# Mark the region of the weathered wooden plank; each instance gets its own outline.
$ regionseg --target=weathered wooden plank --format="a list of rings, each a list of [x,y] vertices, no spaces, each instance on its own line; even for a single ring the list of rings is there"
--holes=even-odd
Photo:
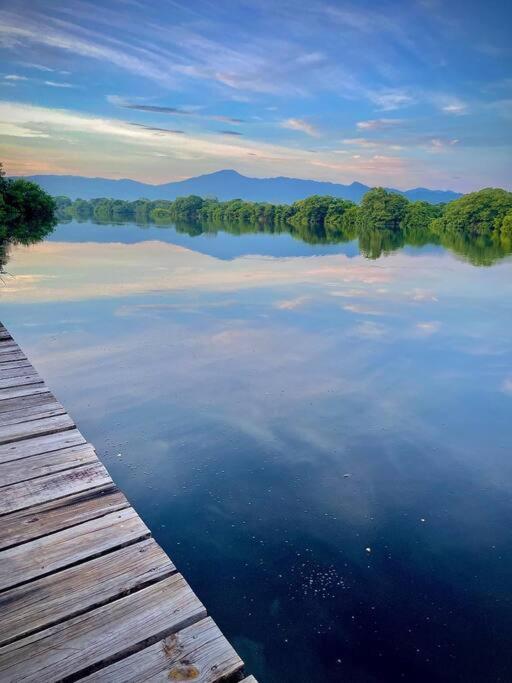
[[[34,385],[14,387],[0,389],[0,401],[6,400],[14,398],[45,393],[49,393],[49,389],[43,384],[34,384]]]
[[[8,389],[12,387],[22,387],[28,385],[33,385],[42,384],[43,380],[36,374],[22,374],[24,375],[8,378],[0,379],[0,389]],[[1,362],[0,367],[1,369]]]
[[[42,503],[110,483],[111,479],[107,471],[98,460],[94,463],[32,479],[0,488],[0,515],[4,515]]]
[[[212,619],[208,617],[167,637],[155,644],[100,670],[81,680],[89,682],[108,683],[137,683],[141,682],[162,683],[170,681],[193,681],[197,683],[213,683],[243,668],[243,662],[228,642]]]
[[[70,429],[75,426],[68,414],[59,416],[12,425],[0,425],[0,445],[15,441],[41,436]]]
[[[0,611],[2,615],[0,622],[0,644],[5,644],[104,604],[169,576],[176,571],[175,566],[153,539],[148,539],[59,572],[0,593]]]
[[[19,410],[24,410],[36,406],[42,406],[56,401],[55,397],[48,391],[45,393],[32,395],[13,398],[0,401],[0,423],[2,420],[2,414],[8,412]]]
[[[28,542],[47,535],[105,515],[130,506],[123,494],[113,484],[109,484],[104,487],[86,491],[38,505],[0,517],[0,549]]]
[[[85,443],[85,439],[77,429],[73,429],[26,440],[0,445],[0,463],[4,463],[10,461],[24,458],[41,453],[50,452],[64,448],[80,444]]]
[[[0,590],[13,587],[43,576],[114,549],[145,538],[150,534],[148,529],[132,508],[127,508],[81,524],[3,551],[0,567]]]
[[[4,364],[0,364],[0,380],[3,381],[11,379],[17,377],[27,376],[38,377],[40,380],[39,376],[33,368],[29,365],[22,366],[20,367],[3,369]],[[10,365],[8,362],[4,365]]]
[[[206,615],[206,611],[180,574],[175,574],[170,577],[120,599],[0,648],[0,679],[5,683],[56,681],[87,671],[90,667],[108,663],[143,647],[147,642],[156,641],[201,619]]]
[[[13,361],[3,363],[1,367],[2,367],[2,371],[6,371],[10,369],[15,369],[23,367],[29,367],[33,369],[28,359],[23,360]]]
[[[21,350],[14,350],[7,353],[1,354],[0,357],[0,363],[16,360],[26,359],[26,357]]]
[[[14,350],[19,350],[19,348],[17,344],[11,339],[12,340],[1,340],[0,343],[0,355],[4,354],[5,353],[10,353]]]
[[[12,461],[0,465],[0,487],[22,482],[91,463],[99,462],[93,447],[88,443],[66,449],[37,455],[20,460]],[[2,496],[2,488],[0,488],[0,499]]]
[[[8,331],[4,328],[2,329],[0,329],[0,339],[5,340],[11,339],[12,338]]]
[[[65,414],[66,412],[62,405],[55,400],[51,403],[49,403],[44,406],[35,406],[9,412],[0,413],[0,424],[3,426],[18,424],[34,421]]]

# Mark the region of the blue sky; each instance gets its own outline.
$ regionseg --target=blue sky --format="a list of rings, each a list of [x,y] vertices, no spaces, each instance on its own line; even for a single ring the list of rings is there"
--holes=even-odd
[[[11,174],[52,173],[128,177],[149,182],[164,182],[230,167],[254,177],[282,175],[345,182],[357,181],[407,188],[419,185],[468,191],[485,186],[512,187],[512,5],[504,1],[414,0],[407,2],[345,2],[330,0],[160,0],[130,0],[50,2],[14,0],[0,10],[0,157]]]

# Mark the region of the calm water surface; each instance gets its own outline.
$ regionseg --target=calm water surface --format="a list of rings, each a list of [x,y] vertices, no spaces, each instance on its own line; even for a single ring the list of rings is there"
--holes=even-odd
[[[169,228],[72,224],[59,226],[48,242],[13,250],[1,290],[1,317],[100,454],[109,470],[260,682],[505,681],[512,680],[512,541],[511,536],[512,488],[512,261],[506,259],[489,268],[471,266],[438,247],[408,248],[372,262],[358,255],[357,243],[310,246],[285,235],[186,235]]]

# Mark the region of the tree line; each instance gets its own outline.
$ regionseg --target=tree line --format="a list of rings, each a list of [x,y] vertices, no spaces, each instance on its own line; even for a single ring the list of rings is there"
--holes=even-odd
[[[445,205],[435,205],[422,201],[411,201],[401,195],[378,187],[366,192],[359,206],[351,201],[325,196],[312,196],[289,205],[246,201],[238,199],[223,201],[191,195],[173,200],[146,200],[128,201],[104,198],[72,201],[65,197],[56,197],[57,213],[60,219],[73,218],[112,222],[132,220],[142,223],[152,222],[162,224],[185,222],[215,225],[248,227],[252,230],[285,230],[310,239],[316,237],[318,241],[337,241],[377,231],[411,233],[427,231],[436,235],[484,236],[499,240],[512,240],[512,193],[501,189],[488,188],[466,195]]]

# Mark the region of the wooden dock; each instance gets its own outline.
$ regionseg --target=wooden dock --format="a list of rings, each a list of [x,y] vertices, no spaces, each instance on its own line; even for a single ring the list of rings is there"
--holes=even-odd
[[[2,683],[73,681],[131,682],[148,681],[241,681],[243,663],[167,555],[151,537],[151,533],[114,482],[61,404],[56,400],[4,326],[0,325],[0,677]],[[245,683],[257,683],[251,675]]]

